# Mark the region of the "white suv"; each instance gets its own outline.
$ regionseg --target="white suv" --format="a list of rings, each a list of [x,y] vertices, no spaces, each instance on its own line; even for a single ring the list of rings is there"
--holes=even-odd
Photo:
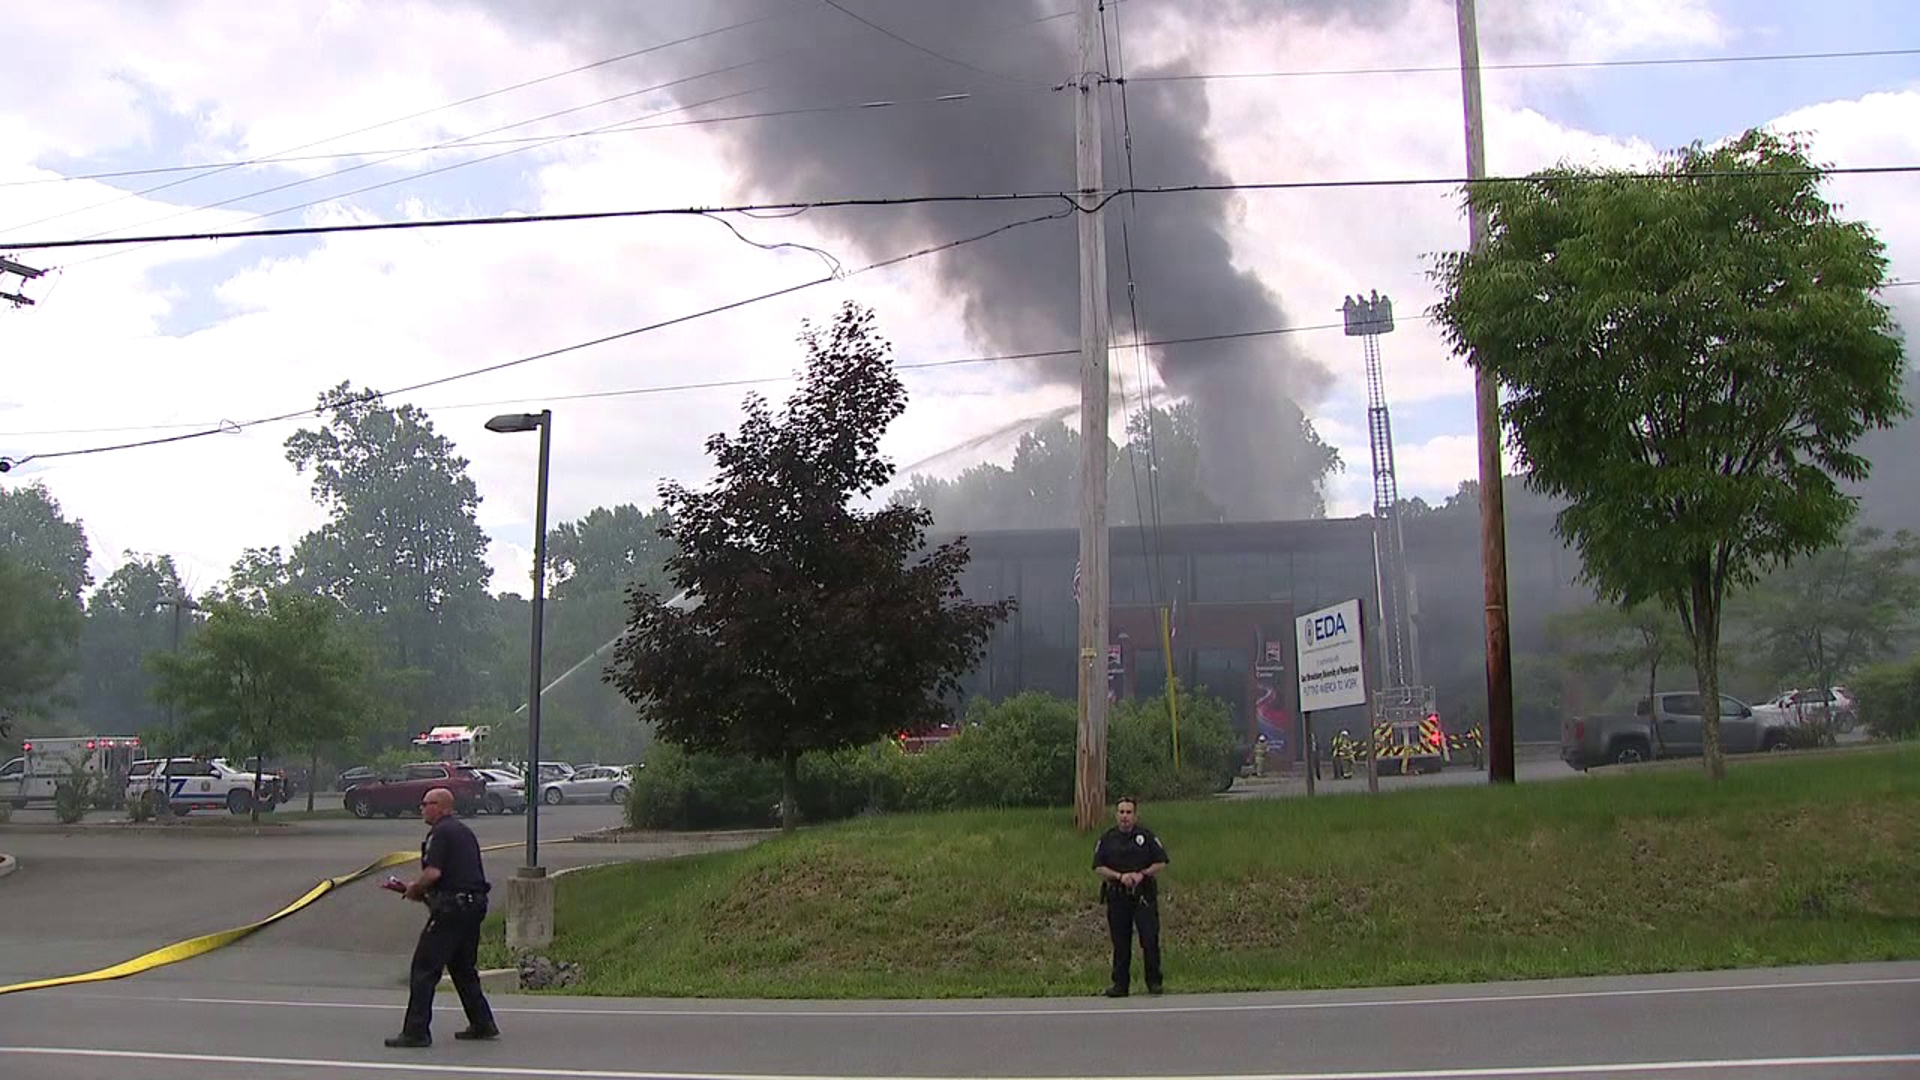
[[[152,799],[156,788],[164,790],[171,812],[182,815],[195,810],[225,808],[235,815],[248,813],[257,800],[262,810],[270,811],[285,799],[279,778],[271,775],[262,778],[260,791],[254,791],[254,774],[241,772],[219,760],[210,761],[179,757],[167,759],[146,759],[134,762],[128,772],[126,799],[130,803],[139,798]]]

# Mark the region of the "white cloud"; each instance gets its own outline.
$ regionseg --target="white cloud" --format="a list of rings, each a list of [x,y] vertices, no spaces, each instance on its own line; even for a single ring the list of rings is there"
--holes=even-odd
[[[387,389],[595,338],[806,280],[821,272],[812,255],[749,248],[707,219],[650,220],[337,237],[303,247],[252,245],[237,268],[208,245],[167,245],[82,265],[83,255],[44,260],[70,269],[35,285],[40,307],[0,315],[12,364],[0,419],[0,451],[12,455],[167,434],[163,432],[24,435],[27,431],[234,420],[301,407],[342,379]],[[49,155],[163,161],[274,151],[574,65],[581,57],[463,8],[431,3],[231,4],[222,0],[92,1],[21,8],[0,47],[0,62],[36,78],[37,92],[0,101],[0,182],[40,178]],[[564,402],[567,395],[670,384],[784,377],[800,365],[799,320],[826,318],[843,298],[874,304],[903,364],[976,354],[954,305],[920,265],[911,265],[411,395],[472,461],[498,589],[524,589],[536,440],[488,435],[479,426],[490,412],[551,405],[556,411],[551,519],[563,522],[601,504],[651,502],[662,478],[702,479],[704,436],[733,425],[745,386]],[[1299,190],[1246,197],[1236,256],[1278,289],[1298,323],[1328,322],[1345,292],[1376,287],[1394,296],[1403,322],[1385,348],[1395,404],[1468,402],[1469,376],[1418,317],[1431,299],[1425,256],[1463,243],[1464,227],[1443,189]],[[203,583],[216,580],[244,546],[290,545],[320,518],[280,448],[291,423],[153,449],[57,460],[38,474],[89,527],[104,574],[125,549],[175,553]],[[1423,76],[1213,83],[1213,131],[1228,171],[1244,180],[1455,175],[1461,168],[1457,77]],[[708,133],[693,127],[572,143],[515,157],[516,206],[498,206],[500,179],[408,206],[408,215],[716,203],[738,184]],[[1725,31],[1703,0],[1592,0],[1554,5],[1488,2],[1489,45],[1584,58],[1718,43]],[[1194,49],[1210,70],[1446,64],[1456,57],[1449,4],[1414,4],[1403,22],[1368,36],[1349,24],[1212,40],[1176,38],[1178,23],[1162,23],[1140,53]],[[1027,385],[1009,365],[978,364],[910,373],[913,403],[886,446],[902,465],[1074,401],[1070,392]],[[1580,74],[1487,75],[1489,154],[1495,171],[1521,171],[1563,158],[1601,162],[1644,160],[1651,147],[1566,129],[1529,107],[1532,88]],[[1782,122],[1819,131],[1820,151],[1835,160],[1913,161],[1920,99],[1903,93],[1815,106]],[[1359,346],[1337,333],[1301,334],[1301,346],[1340,375],[1340,388],[1314,411],[1349,463],[1335,490],[1335,512],[1364,510],[1369,489]],[[561,80],[352,138],[356,146],[403,146],[483,129],[608,95],[601,81]],[[1460,406],[1455,431],[1398,449],[1402,492],[1441,497],[1474,471],[1471,407]],[[1835,191],[1881,226],[1901,267],[1920,242],[1908,180],[1836,181]],[[118,188],[82,182],[6,187],[0,227],[118,198]],[[204,188],[185,184],[28,230],[87,231],[151,220],[197,203]],[[803,219],[736,222],[753,238],[834,245]],[[591,126],[650,106],[639,99],[537,126],[542,133]],[[928,468],[949,472],[1012,447],[1006,438],[936,459]],[[309,221],[368,220],[378,211],[363,203],[313,211]],[[213,229],[247,216],[227,209],[178,222]],[[777,400],[791,383],[755,387]],[[185,313],[205,325],[172,330]]]

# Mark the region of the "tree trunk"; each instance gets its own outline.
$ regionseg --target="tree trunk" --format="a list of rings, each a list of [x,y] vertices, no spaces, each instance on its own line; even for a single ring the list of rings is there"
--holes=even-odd
[[[782,787],[781,824],[783,832],[790,833],[794,831],[797,825],[796,791],[797,787],[797,752],[792,749],[783,750],[782,765]]]
[[[1718,651],[1720,620],[1719,600],[1709,582],[1701,581],[1693,586],[1693,640],[1698,690],[1702,698],[1703,764],[1707,776],[1714,781],[1725,780],[1726,765],[1722,739],[1719,690]]]
[[[310,749],[310,762],[306,809],[309,814],[313,814],[315,807],[315,785],[318,775],[317,764],[318,758],[317,745]]]

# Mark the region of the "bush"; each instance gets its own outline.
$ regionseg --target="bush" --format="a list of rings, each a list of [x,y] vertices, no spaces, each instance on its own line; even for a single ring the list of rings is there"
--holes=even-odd
[[[1109,789],[1114,796],[1129,795],[1156,801],[1199,797],[1226,789],[1236,774],[1239,757],[1229,712],[1223,702],[1204,693],[1178,692],[1180,766],[1176,771],[1173,760],[1173,726],[1165,698],[1117,703],[1111,714],[1109,728]]]
[[[1905,661],[1878,665],[1865,671],[1852,680],[1851,688],[1858,704],[1860,721],[1876,736],[1889,739],[1908,739],[1920,737],[1920,654]]]
[[[1072,803],[1078,718],[1076,702],[1028,692],[996,704],[975,702],[959,734],[918,754],[906,754],[891,740],[831,754],[805,754],[798,765],[796,803],[801,820],[819,822],[881,812],[1066,806]],[[1177,772],[1172,765],[1172,729],[1164,699],[1115,705],[1109,723],[1109,786],[1111,793],[1158,800],[1199,797],[1225,788],[1233,777],[1238,757],[1228,712],[1222,702],[1204,695],[1182,694],[1179,700],[1182,764]],[[694,754],[667,744],[656,744],[628,799],[627,820],[632,828],[689,829],[766,826],[778,822],[779,766],[724,755]]]

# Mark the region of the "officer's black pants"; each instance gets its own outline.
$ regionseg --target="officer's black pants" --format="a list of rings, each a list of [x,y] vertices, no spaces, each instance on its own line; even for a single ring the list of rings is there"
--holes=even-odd
[[[443,972],[450,973],[470,1025],[478,1029],[495,1029],[495,1020],[483,992],[477,968],[477,954],[485,908],[470,911],[433,914],[420,934],[410,969],[410,994],[402,1033],[422,1036],[430,1034],[433,999]]]
[[[1113,949],[1112,972],[1112,985],[1121,988],[1129,987],[1133,930],[1138,927],[1147,987],[1158,987],[1162,982],[1157,899],[1142,897],[1116,889],[1107,902],[1107,915]]]

